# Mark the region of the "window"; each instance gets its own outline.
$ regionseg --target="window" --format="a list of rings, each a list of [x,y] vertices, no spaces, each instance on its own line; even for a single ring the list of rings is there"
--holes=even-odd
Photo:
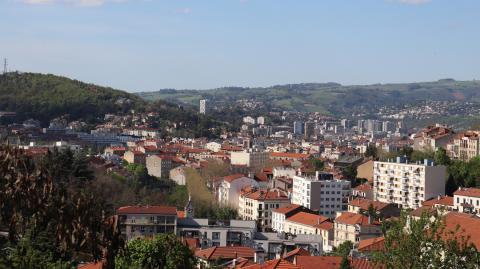
[[[212,232],[212,240],[220,240],[220,232]]]

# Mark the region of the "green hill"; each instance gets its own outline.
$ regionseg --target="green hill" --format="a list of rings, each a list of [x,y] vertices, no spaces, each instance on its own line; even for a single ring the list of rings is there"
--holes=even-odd
[[[228,128],[228,123],[219,122],[208,116],[199,115],[196,110],[162,100],[149,102],[136,95],[107,87],[103,87],[59,76],[49,74],[23,73],[16,72],[0,75],[0,111],[12,111],[17,113],[16,121],[20,122],[30,118],[40,120],[43,126],[47,126],[50,120],[67,115],[70,121],[81,120],[91,123],[101,123],[106,113],[119,114],[125,114],[133,109],[138,112],[154,112],[149,116],[147,124],[151,127],[162,131],[164,135],[195,137],[206,136],[211,136],[219,133],[222,128]]]
[[[208,90],[174,90],[170,89],[153,92],[146,92],[138,93],[139,96],[147,100],[156,100],[160,99],[181,104],[186,104],[198,106],[198,100],[206,98],[216,105],[228,107],[242,99],[253,100],[263,103],[262,107],[266,110],[280,111],[284,110],[306,112],[321,112],[329,114],[349,114],[360,110],[364,111],[385,105],[410,104],[421,100],[444,101],[460,100],[476,102],[480,101],[480,81],[456,81],[452,79],[446,79],[432,82],[396,84],[359,85],[345,86],[335,83],[315,83],[280,85],[263,88],[251,88],[231,87]]]
[[[38,119],[45,125],[51,119],[68,114],[71,120],[82,119],[88,121],[95,121],[99,118],[103,118],[104,114],[109,113],[125,112],[131,109],[144,107],[147,103],[137,96],[121,91],[110,88],[85,83],[60,76],[31,73],[8,73],[4,75],[0,75],[0,111],[15,111],[19,120],[31,118]]]

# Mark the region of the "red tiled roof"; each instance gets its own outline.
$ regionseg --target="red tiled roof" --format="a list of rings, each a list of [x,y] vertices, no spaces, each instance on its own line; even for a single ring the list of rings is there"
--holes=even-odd
[[[159,214],[172,215],[176,216],[177,215],[177,211],[176,207],[160,206],[125,206],[117,209],[117,214]]]
[[[371,219],[369,224],[369,217],[359,214],[348,212],[344,212],[334,220],[336,221],[334,222],[344,224],[353,225],[357,224],[366,226],[369,225],[373,226],[375,225],[379,225],[378,221]]]
[[[242,267],[238,267],[236,268],[249,269],[303,269],[303,267],[296,265],[293,264],[283,259],[277,259],[275,260],[271,260],[266,262],[262,264],[256,264],[248,266]]]
[[[478,250],[480,247],[480,218],[473,215],[463,213],[453,212],[449,212],[445,217],[445,229],[446,233],[453,232],[453,234],[446,234],[445,236],[448,238],[452,238],[454,235],[458,240],[462,236],[469,237],[469,242],[475,245]],[[460,228],[457,232],[457,227]]]
[[[303,269],[338,269],[340,266],[342,259],[342,257],[332,256],[300,256],[296,257],[296,264],[302,268]]]
[[[371,185],[367,183],[363,184],[362,184],[354,188],[354,190],[366,192],[364,191],[371,191],[373,189]]]
[[[298,159],[308,159],[310,156],[310,154],[297,153],[293,153],[275,152],[271,152],[270,155],[270,157],[277,158],[281,158]]]
[[[289,200],[289,198],[285,192],[278,190],[256,190],[258,191],[251,192],[244,195],[245,197],[250,199],[262,201],[269,200]]]
[[[223,177],[223,181],[224,179],[225,181],[230,182],[230,183],[239,178],[245,177],[245,175],[243,174],[235,174],[231,175]]]
[[[215,246],[210,248],[195,251],[195,256],[199,257],[200,259],[212,261],[216,260],[220,258],[227,259],[233,259],[241,257],[246,258],[253,258],[254,256],[255,250],[251,248],[247,247],[219,247]]]
[[[295,222],[301,224],[314,227],[318,227],[320,224],[329,220],[329,218],[324,216],[303,212],[299,212],[294,215],[286,219],[289,221]]]
[[[361,252],[367,251],[365,252],[376,251],[380,251],[385,249],[385,243],[384,245],[385,239],[382,235],[382,237],[379,237],[362,240],[360,241],[357,249]]]
[[[288,206],[281,207],[277,209],[273,209],[272,212],[276,212],[284,214],[287,214],[292,211],[297,209],[298,208],[302,206],[300,205],[292,204],[290,205],[286,205]]]
[[[480,198],[480,188],[459,188],[458,190],[454,192],[454,195],[467,196]]]
[[[373,269],[377,268],[378,269],[382,268],[383,269],[383,266],[380,266],[375,264],[369,260],[364,258],[353,258],[355,259],[350,259],[350,264],[352,268],[353,269]]]
[[[349,205],[357,207],[359,207],[364,210],[368,210],[371,204],[377,210],[381,210],[389,205],[388,203],[378,202],[380,201],[375,201],[367,199],[360,198],[356,198],[349,202]]]
[[[427,201],[423,202],[423,206],[432,206],[436,205],[453,206],[454,204],[453,197],[447,196],[443,196],[439,198],[434,198]]]
[[[294,256],[311,256],[310,252],[302,248],[296,248],[296,249],[289,252],[284,255],[284,258],[288,258]]]

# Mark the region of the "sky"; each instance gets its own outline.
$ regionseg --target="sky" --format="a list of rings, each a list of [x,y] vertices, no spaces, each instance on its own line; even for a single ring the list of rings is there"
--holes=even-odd
[[[321,82],[337,82],[345,85],[429,81],[447,78],[462,80],[480,79],[480,0],[0,0],[0,58],[8,58],[10,70],[56,74],[132,92],[157,90],[165,88],[188,89],[203,89],[230,86],[252,87],[294,83]]]

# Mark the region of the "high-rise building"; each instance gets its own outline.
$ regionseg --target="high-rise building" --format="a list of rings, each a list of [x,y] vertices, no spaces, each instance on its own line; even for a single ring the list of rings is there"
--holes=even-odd
[[[202,99],[201,101],[200,99],[200,106],[199,113],[202,114],[206,114],[207,108],[207,101],[206,99]]]
[[[446,171],[446,167],[441,165],[437,166],[430,160],[424,160],[424,162],[410,163],[404,158],[398,157],[395,162],[374,162],[374,199],[381,202],[388,203],[395,203],[401,207],[415,209],[421,206],[423,202],[435,197],[445,194]]]
[[[307,140],[311,139],[311,138],[314,134],[315,124],[314,122],[305,122],[304,127],[304,139]]]
[[[332,174],[317,172],[315,176],[293,176],[292,203],[295,204],[301,205],[312,210],[318,211],[320,215],[322,215],[333,218],[336,216],[336,212],[348,210],[348,199],[350,195],[351,189],[350,181],[334,179]]]
[[[294,121],[293,125],[294,133],[294,134],[299,135],[303,134],[304,130],[304,123],[301,121]]]

